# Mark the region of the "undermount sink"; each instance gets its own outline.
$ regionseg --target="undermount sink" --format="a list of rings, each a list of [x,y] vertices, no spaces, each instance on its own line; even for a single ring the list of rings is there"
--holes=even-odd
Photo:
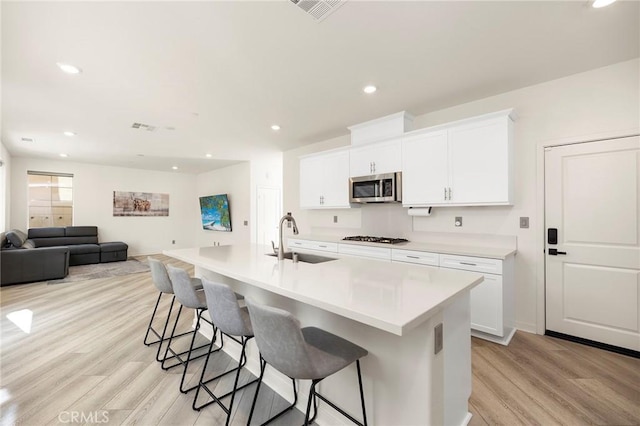
[[[338,259],[327,257],[311,254],[301,253],[297,253],[299,263],[300,262],[315,264],[336,260]],[[292,260],[293,254],[292,252],[285,252],[284,255],[285,259]],[[277,254],[273,253],[267,253],[268,256],[277,257]]]

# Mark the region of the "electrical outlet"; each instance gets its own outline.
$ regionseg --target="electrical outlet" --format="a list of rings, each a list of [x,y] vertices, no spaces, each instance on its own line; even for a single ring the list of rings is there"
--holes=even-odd
[[[455,221],[454,223],[455,227],[462,227],[463,224],[462,217],[455,217]]]
[[[172,240],[172,244],[175,244],[175,240]]]
[[[521,217],[519,218],[520,228],[529,228],[529,217]]]
[[[248,226],[248,222],[246,219],[244,222],[244,226]]]
[[[335,215],[333,217],[333,223],[338,223],[338,217],[339,216]]]

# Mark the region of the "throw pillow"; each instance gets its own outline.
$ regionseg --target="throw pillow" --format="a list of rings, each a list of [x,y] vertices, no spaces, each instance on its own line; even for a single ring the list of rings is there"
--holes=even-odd
[[[10,231],[6,234],[7,239],[11,244],[13,246],[18,248],[22,246],[27,239],[27,235],[23,232],[19,230],[15,229]]]

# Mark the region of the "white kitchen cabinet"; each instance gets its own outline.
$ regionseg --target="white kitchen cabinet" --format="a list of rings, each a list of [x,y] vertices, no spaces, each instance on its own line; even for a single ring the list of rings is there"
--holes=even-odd
[[[403,206],[427,206],[438,205],[445,202],[446,192],[449,185],[448,148],[448,131],[444,130],[420,133],[403,139],[402,144],[403,198]]]
[[[503,260],[444,254],[440,254],[440,267],[483,273],[484,281],[471,290],[471,321],[472,335],[503,344],[507,345],[515,332],[513,324],[513,256]]]
[[[338,253],[338,244],[334,242],[326,242],[320,241],[306,240],[294,238],[288,238],[288,249],[292,251],[301,250],[313,250]]]
[[[353,256],[373,258],[378,259],[391,260],[391,249],[384,247],[376,247],[364,245],[350,244],[346,243],[338,244],[338,253]]]
[[[349,149],[339,149],[301,157],[300,162],[300,207],[308,209],[333,208],[349,208]]]
[[[402,140],[403,206],[422,206],[506,205],[511,204],[512,178],[511,174],[512,122],[509,110],[470,119],[408,134]]]
[[[392,248],[392,261],[397,262],[412,263],[430,266],[439,266],[439,253],[433,253],[420,251],[399,249]]]
[[[456,204],[491,204],[495,205],[506,204],[511,204],[511,178],[510,174],[511,163],[510,159],[511,151],[511,119],[507,116],[480,121],[460,126],[454,126],[449,130],[450,186],[449,202]]]
[[[350,176],[355,177],[396,172],[401,171],[402,164],[401,151],[402,138],[397,138],[392,140],[376,143],[362,145],[350,148]]]

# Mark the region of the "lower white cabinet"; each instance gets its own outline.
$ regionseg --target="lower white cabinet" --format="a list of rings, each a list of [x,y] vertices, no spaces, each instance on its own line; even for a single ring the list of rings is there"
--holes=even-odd
[[[295,252],[295,249],[312,250],[322,251],[329,252],[338,252],[338,244],[331,242],[324,242],[318,241],[289,238],[288,241],[288,249]]]
[[[504,260],[445,254],[440,254],[440,267],[483,273],[484,281],[471,290],[471,321],[472,335],[503,344],[507,345],[515,332],[513,324],[513,255]]]
[[[349,244],[338,244],[338,253],[348,255],[371,258],[387,260],[391,260],[391,249],[383,247],[375,247],[363,245]]]
[[[439,254],[435,253],[425,252],[412,250],[396,249],[392,249],[392,262],[399,262],[412,263],[431,266],[439,266]]]

